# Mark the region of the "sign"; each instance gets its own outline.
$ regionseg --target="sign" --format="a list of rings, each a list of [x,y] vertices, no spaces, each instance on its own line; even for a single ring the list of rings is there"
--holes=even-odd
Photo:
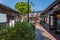
[[[6,14],[0,13],[0,23],[4,23],[8,21],[7,20]]]

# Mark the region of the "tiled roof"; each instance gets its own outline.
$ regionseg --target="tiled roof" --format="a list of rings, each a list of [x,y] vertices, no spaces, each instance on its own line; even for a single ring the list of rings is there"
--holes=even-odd
[[[0,6],[5,9],[9,10],[16,13],[20,14],[20,13],[13,9],[1,3],[0,2]]]

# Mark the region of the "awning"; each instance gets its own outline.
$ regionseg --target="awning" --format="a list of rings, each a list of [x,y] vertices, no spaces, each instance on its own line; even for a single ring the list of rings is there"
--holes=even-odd
[[[54,12],[52,13],[59,12],[60,14],[60,8],[54,9]]]

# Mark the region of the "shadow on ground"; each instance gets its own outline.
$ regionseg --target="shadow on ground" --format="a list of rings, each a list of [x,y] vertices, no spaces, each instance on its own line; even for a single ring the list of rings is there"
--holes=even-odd
[[[54,30],[50,30],[49,27],[49,25],[45,24],[40,24],[41,26],[53,36],[55,36],[53,37],[57,40],[60,40],[60,34],[55,34]]]

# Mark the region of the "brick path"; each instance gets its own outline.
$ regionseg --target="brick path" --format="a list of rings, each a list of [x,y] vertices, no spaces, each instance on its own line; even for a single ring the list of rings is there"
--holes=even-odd
[[[35,40],[56,40],[51,34],[44,29],[41,25],[37,24],[35,26],[35,31],[36,35]]]

